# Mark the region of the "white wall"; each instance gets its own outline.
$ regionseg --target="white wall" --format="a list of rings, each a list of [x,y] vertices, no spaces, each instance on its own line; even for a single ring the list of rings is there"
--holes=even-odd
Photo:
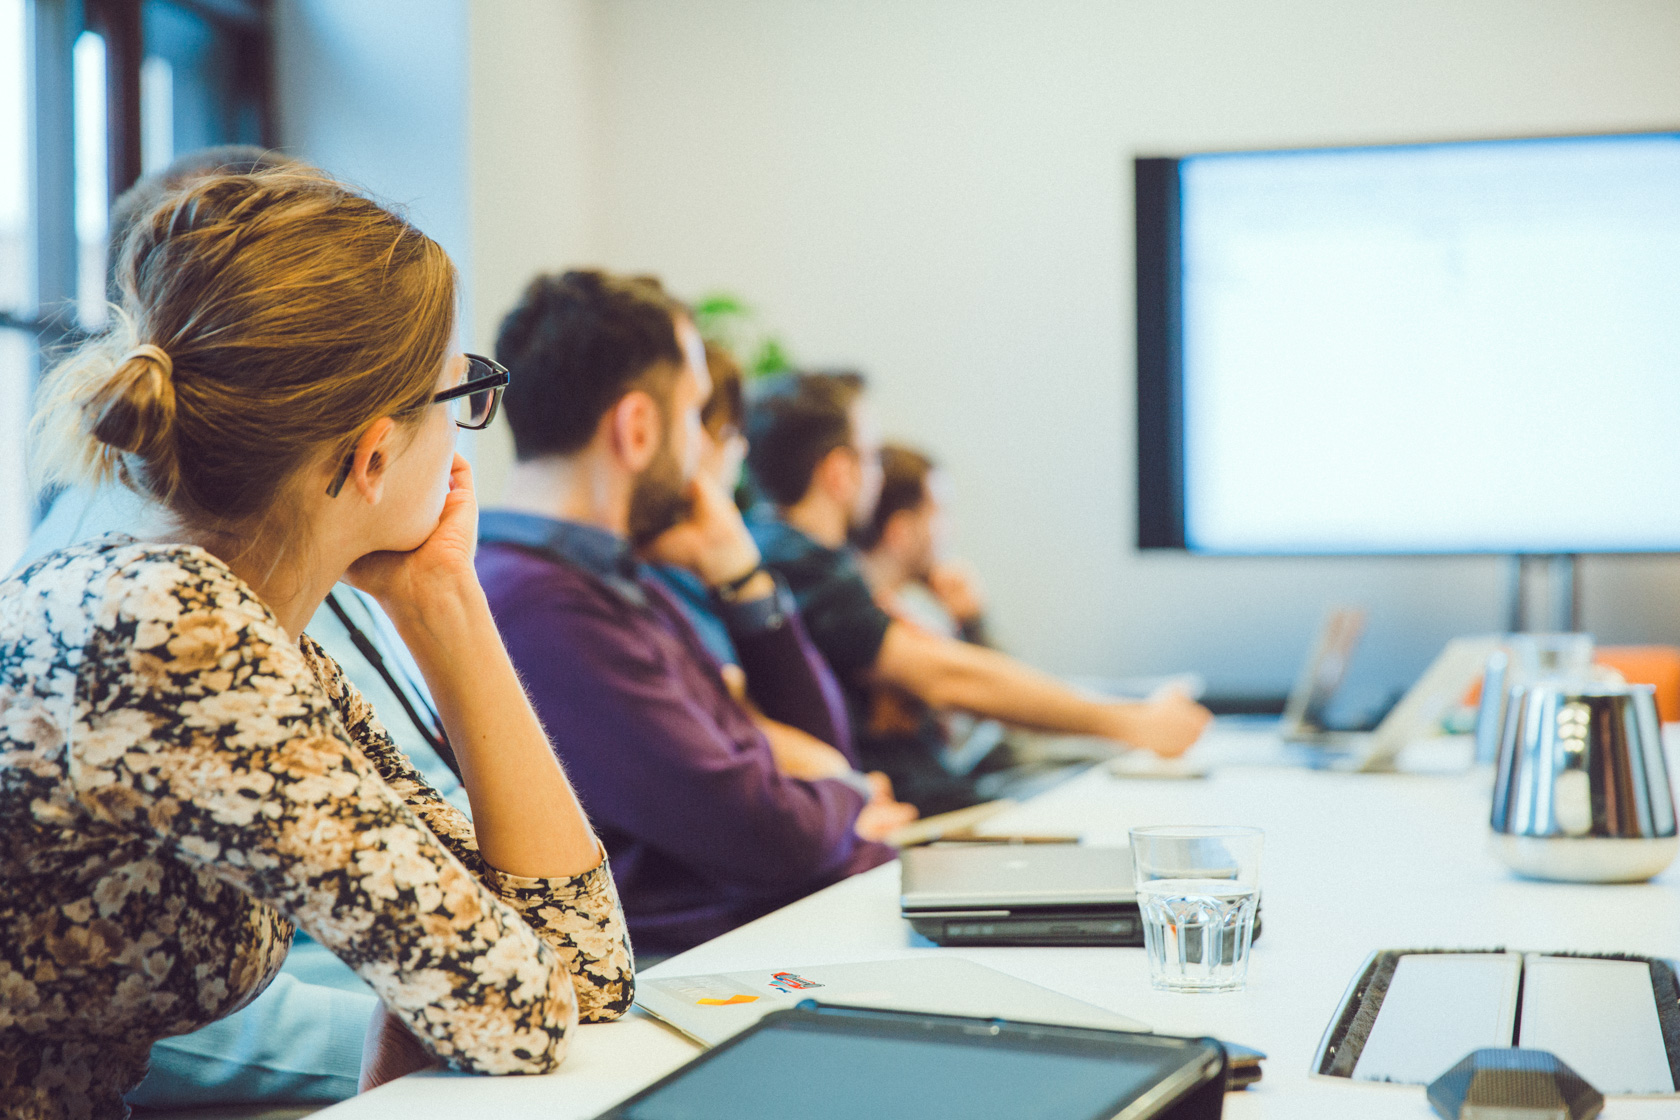
[[[595,8],[585,0],[479,0],[471,5],[469,51],[472,62],[469,97],[471,220],[473,255],[473,339],[482,352],[491,352],[499,322],[534,273],[598,259],[594,224],[597,217],[598,124]],[[506,425],[500,423],[478,438],[475,482],[483,495],[497,495],[513,453]]]
[[[1330,0],[1041,0],[989,4],[978,0],[612,0],[599,6],[599,247],[613,267],[659,271],[680,291],[728,288],[759,304],[804,360],[855,364],[873,374],[886,429],[931,447],[951,469],[959,542],[989,579],[1003,638],[1017,651],[1056,670],[1126,672],[1198,667],[1225,689],[1284,687],[1328,603],[1363,602],[1374,614],[1358,673],[1368,691],[1398,685],[1450,634],[1501,625],[1505,568],[1493,559],[1232,560],[1137,554],[1133,549],[1130,162],[1133,155],[1228,147],[1384,141],[1675,125],[1680,119],[1680,5],[1662,0],[1414,0],[1383,5]],[[1586,567],[1586,623],[1605,639],[1680,639],[1680,568],[1670,559],[1595,559]]]
[[[274,7],[276,101],[281,148],[404,209],[411,220],[442,245],[464,271],[470,271],[467,122],[467,0],[368,0],[349,4],[336,0],[279,0]]]
[[[1058,671],[1122,673],[1198,667],[1224,689],[1282,689],[1329,603],[1363,602],[1374,614],[1354,684],[1370,693],[1401,684],[1448,635],[1501,625],[1505,569],[1496,559],[1227,560],[1133,552],[1130,162],[1134,153],[1671,126],[1680,121],[1680,5],[1667,0],[1176,0],[446,0],[356,2],[281,0],[281,120],[295,150],[400,201],[465,265],[470,306],[463,333],[480,347],[532,272],[583,262],[660,273],[681,292],[726,288],[754,301],[805,361],[855,364],[871,372],[887,430],[930,447],[950,468],[959,542],[989,579],[1001,635],[1015,650]],[[1585,566],[1586,623],[1605,640],[1680,640],[1680,563],[1666,558],[1602,558]],[[478,446],[480,488],[493,496],[505,469],[507,446],[501,435]]]

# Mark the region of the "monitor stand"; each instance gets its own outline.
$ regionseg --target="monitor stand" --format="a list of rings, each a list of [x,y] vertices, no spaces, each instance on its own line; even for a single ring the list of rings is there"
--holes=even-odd
[[[1580,630],[1581,606],[1578,554],[1522,554],[1510,556],[1507,628],[1510,633],[1533,632],[1574,633]]]

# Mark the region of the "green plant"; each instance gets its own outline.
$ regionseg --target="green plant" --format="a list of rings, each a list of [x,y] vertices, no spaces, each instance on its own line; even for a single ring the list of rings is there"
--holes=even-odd
[[[794,368],[794,362],[784,343],[778,336],[763,329],[755,309],[732,293],[715,291],[701,296],[693,305],[696,326],[706,340],[731,350],[742,362],[743,368],[750,379],[774,376]]]

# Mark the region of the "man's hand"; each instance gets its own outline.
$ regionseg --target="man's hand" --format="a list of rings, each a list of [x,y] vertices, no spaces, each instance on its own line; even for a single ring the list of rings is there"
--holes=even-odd
[[[957,623],[964,624],[980,618],[984,611],[984,597],[981,591],[976,573],[965,563],[957,561],[936,564],[927,575],[926,585],[943,607]]]
[[[1110,705],[1112,729],[1107,733],[1109,737],[1169,758],[1181,755],[1196,742],[1213,717],[1209,711],[1177,690],[1168,690],[1145,702],[1125,702]]]
[[[371,1020],[364,1044],[358,1092],[366,1092],[383,1084],[419,1070],[438,1068],[441,1064],[407,1029],[404,1025],[381,1004]]]
[[[890,793],[884,796],[880,792],[883,787],[875,779],[885,780],[885,776],[873,771],[869,776],[871,783],[877,790],[877,796],[865,805],[854,823],[854,830],[860,838],[872,841],[882,841],[893,832],[917,819],[919,812],[915,806],[892,799]],[[884,787],[890,790],[890,782]]]
[[[703,476],[696,476],[689,488],[690,511],[687,518],[658,536],[642,550],[645,559],[684,568],[695,573],[711,588],[735,580],[752,571],[760,563],[760,553],[745,525],[739,511],[717,483]]]
[[[873,669],[878,679],[906,690],[936,709],[962,710],[1032,729],[1058,733],[1101,736],[1171,757],[1186,751],[1213,717],[1204,709],[1178,692],[1143,702],[1122,702],[1096,698],[992,650],[933,634],[894,619],[888,627]]]
[[[814,781],[838,777],[851,772],[851,764],[839,750],[798,728],[770,719],[753,707],[748,708],[754,722],[767,739],[778,771],[795,779]]]

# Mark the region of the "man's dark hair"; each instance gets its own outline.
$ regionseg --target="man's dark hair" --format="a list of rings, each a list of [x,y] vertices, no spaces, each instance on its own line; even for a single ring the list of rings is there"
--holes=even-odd
[[[806,495],[818,464],[835,449],[853,444],[851,409],[866,388],[863,375],[852,371],[830,372],[797,372],[784,375],[769,384],[750,404],[747,415],[748,465],[754,484],[778,506],[794,505]]]
[[[929,497],[929,477],[936,464],[930,457],[912,448],[897,444],[886,444],[881,447],[882,486],[879,499],[871,518],[856,534],[858,546],[867,550],[875,548],[880,542],[892,517],[897,513],[917,510]]]
[[[666,405],[675,371],[685,360],[676,332],[676,318],[684,308],[649,277],[619,277],[597,269],[536,276],[502,322],[495,346],[495,357],[513,376],[504,394],[504,405],[519,461],[545,456],[574,454],[590,442],[602,416],[630,391],[644,388]]]

